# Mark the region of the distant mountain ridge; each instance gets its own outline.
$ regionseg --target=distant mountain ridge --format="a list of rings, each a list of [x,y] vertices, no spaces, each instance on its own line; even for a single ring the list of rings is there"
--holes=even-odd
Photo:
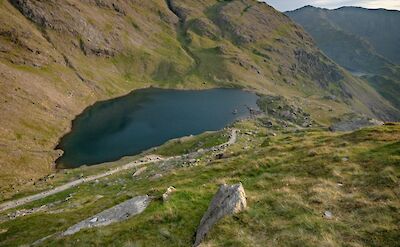
[[[332,36],[324,36],[327,30],[333,31],[351,41],[359,43],[359,49],[367,50],[371,56],[375,56],[382,64],[386,63],[391,64],[400,64],[400,11],[379,9],[366,9],[358,7],[343,7],[333,10],[318,8],[311,6],[307,6],[293,11],[286,12],[286,14],[296,22],[300,24],[307,30],[330,57],[334,58],[333,50],[328,49],[335,40],[329,42],[328,38],[332,38]]]
[[[307,6],[293,11],[285,12],[293,20],[304,27],[307,32],[311,34],[319,47],[332,59],[355,74],[360,76],[369,81],[372,86],[394,105],[400,109],[400,11],[380,9],[366,9],[358,7],[344,7],[332,10],[318,8],[311,6]]]

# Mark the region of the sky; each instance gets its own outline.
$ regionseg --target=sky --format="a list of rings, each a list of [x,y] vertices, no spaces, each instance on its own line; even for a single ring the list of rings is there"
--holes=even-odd
[[[302,7],[306,5],[310,5],[318,7],[327,8],[332,9],[344,6],[358,6],[368,8],[380,8],[393,9],[400,10],[400,0],[263,0],[275,8],[281,11],[293,10]]]

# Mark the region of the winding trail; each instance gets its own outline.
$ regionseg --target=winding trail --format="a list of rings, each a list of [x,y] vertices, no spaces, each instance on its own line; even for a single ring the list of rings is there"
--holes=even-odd
[[[53,189],[36,194],[22,198],[0,204],[0,212],[13,208],[44,198],[77,186],[81,184],[96,180],[104,177],[112,175],[116,173],[134,168],[141,165],[167,160],[159,156],[154,155],[150,155],[141,159],[134,161],[112,170],[99,174],[90,176],[73,181],[60,186]]]
[[[118,173],[119,172],[128,170],[142,165],[163,161],[165,161],[176,158],[180,157],[182,156],[169,157],[165,158],[160,156],[154,155],[149,155],[137,160],[129,163],[122,166],[109,171],[103,173],[90,176],[73,181],[57,187],[53,189],[36,194],[18,199],[6,202],[0,204],[0,212],[20,206],[58,193],[77,186],[81,184],[89,182]],[[231,130],[229,141],[216,147],[226,147],[231,145],[235,143],[237,139],[237,134],[238,130],[234,129]]]

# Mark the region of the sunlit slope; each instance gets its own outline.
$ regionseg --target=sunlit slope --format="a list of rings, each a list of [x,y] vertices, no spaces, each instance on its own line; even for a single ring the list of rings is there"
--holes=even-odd
[[[21,184],[52,172],[52,164],[60,153],[53,150],[58,140],[70,127],[71,120],[86,107],[98,100],[119,96],[137,88],[152,86],[175,88],[242,87],[262,92],[274,93],[301,100],[310,113],[327,123],[331,117],[351,111],[357,111],[383,119],[394,119],[398,113],[392,106],[363,81],[354,78],[321,53],[307,34],[287,17],[265,4],[250,0],[238,1],[197,1],[179,0],[129,1],[123,0],[85,1],[71,0],[55,2],[51,1],[16,0],[4,1],[0,2],[0,115],[0,148],[1,191],[13,192],[13,185]],[[334,111],[328,112],[328,105],[333,106]]]

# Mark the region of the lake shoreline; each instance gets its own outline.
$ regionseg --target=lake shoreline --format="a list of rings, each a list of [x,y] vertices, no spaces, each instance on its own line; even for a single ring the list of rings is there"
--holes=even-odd
[[[128,93],[115,97],[108,99],[100,100],[88,106],[81,112],[77,115],[74,118],[70,123],[69,127],[64,133],[58,140],[53,150],[55,150],[60,153],[59,157],[53,162],[54,166],[54,169],[56,172],[61,170],[68,169],[73,169],[73,167],[69,167],[64,165],[60,165],[60,159],[66,154],[62,147],[62,144],[68,136],[70,136],[76,124],[78,118],[93,108],[99,105],[105,104],[108,102],[117,101],[130,96],[131,95],[139,94],[148,90],[161,91],[166,90],[172,92],[205,92],[215,90],[224,90],[224,89],[228,90],[230,89],[235,90],[235,89],[254,94],[258,97],[260,93],[256,91],[258,90],[239,87],[212,87],[203,89],[183,88],[185,89],[175,88],[171,88],[148,86],[150,87],[144,87],[133,90]],[[111,161],[111,160],[107,161],[98,163],[99,164]],[[132,153],[131,155],[136,155],[140,153]],[[94,165],[93,163],[89,165]]]

